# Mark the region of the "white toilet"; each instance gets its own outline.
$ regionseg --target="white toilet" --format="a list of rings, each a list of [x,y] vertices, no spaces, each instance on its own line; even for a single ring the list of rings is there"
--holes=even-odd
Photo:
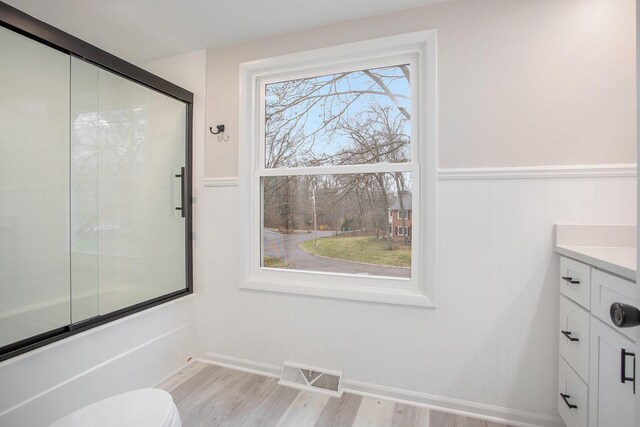
[[[116,395],[89,405],[74,412],[55,422],[51,427],[105,427],[109,426],[128,427],[181,427],[181,421],[179,413],[170,394],[162,390],[149,388],[132,391]]]

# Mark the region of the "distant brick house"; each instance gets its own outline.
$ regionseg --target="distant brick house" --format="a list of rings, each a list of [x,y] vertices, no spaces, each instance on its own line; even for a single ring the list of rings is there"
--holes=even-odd
[[[403,196],[402,200],[403,210],[400,209],[400,203],[398,199],[389,209],[389,230],[392,240],[397,241],[403,241],[405,235],[407,237],[407,241],[411,241],[412,231],[412,201],[411,192]],[[403,223],[403,218],[404,220],[404,226]]]

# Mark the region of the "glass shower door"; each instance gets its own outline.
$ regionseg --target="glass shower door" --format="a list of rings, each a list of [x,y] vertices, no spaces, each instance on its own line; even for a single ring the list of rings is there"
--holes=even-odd
[[[70,322],[69,287],[70,259],[69,244],[69,56],[6,29],[0,28],[0,124],[0,243],[0,347],[66,326]]]
[[[74,323],[121,309],[186,288],[185,221],[181,214],[183,199],[183,169],[186,165],[186,136],[187,104],[77,59],[72,58],[72,228],[72,284],[74,307],[72,319]]]
[[[97,48],[55,31],[49,26],[17,11],[0,17],[0,171],[0,361],[96,327],[124,316],[192,293],[191,271],[190,164],[193,94]],[[43,44],[42,37],[57,35]]]

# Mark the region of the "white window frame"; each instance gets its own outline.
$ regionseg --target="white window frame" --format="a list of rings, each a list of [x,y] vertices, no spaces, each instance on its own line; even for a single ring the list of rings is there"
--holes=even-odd
[[[403,236],[403,230],[402,226],[397,226],[396,229],[396,235],[399,236]]]
[[[243,289],[425,307],[436,307],[437,222],[437,30],[423,31],[341,45],[253,61],[240,64],[239,190],[241,223],[239,248],[240,252],[239,286]],[[260,179],[265,176],[377,172],[392,172],[411,171],[414,215],[412,225],[418,238],[413,240],[411,279],[281,269],[261,267],[262,257],[262,213]],[[319,76],[337,72],[372,68],[409,63],[411,68],[411,161],[406,164],[376,164],[265,169],[263,144],[264,126],[262,115],[265,84],[291,79]]]

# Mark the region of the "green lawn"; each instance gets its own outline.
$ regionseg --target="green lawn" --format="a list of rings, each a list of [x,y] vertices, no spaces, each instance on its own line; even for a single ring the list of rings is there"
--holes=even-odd
[[[371,236],[340,236],[336,237],[332,236],[318,239],[318,246],[316,249],[314,238],[301,243],[300,247],[307,252],[318,255],[333,258],[351,261],[400,267],[410,267],[411,263],[411,250],[409,244],[405,246],[401,243],[393,243],[393,249],[388,251],[388,243],[386,239],[377,239]]]
[[[278,258],[265,256],[263,262],[263,267],[278,268],[287,268],[288,266],[286,262],[281,258]]]

